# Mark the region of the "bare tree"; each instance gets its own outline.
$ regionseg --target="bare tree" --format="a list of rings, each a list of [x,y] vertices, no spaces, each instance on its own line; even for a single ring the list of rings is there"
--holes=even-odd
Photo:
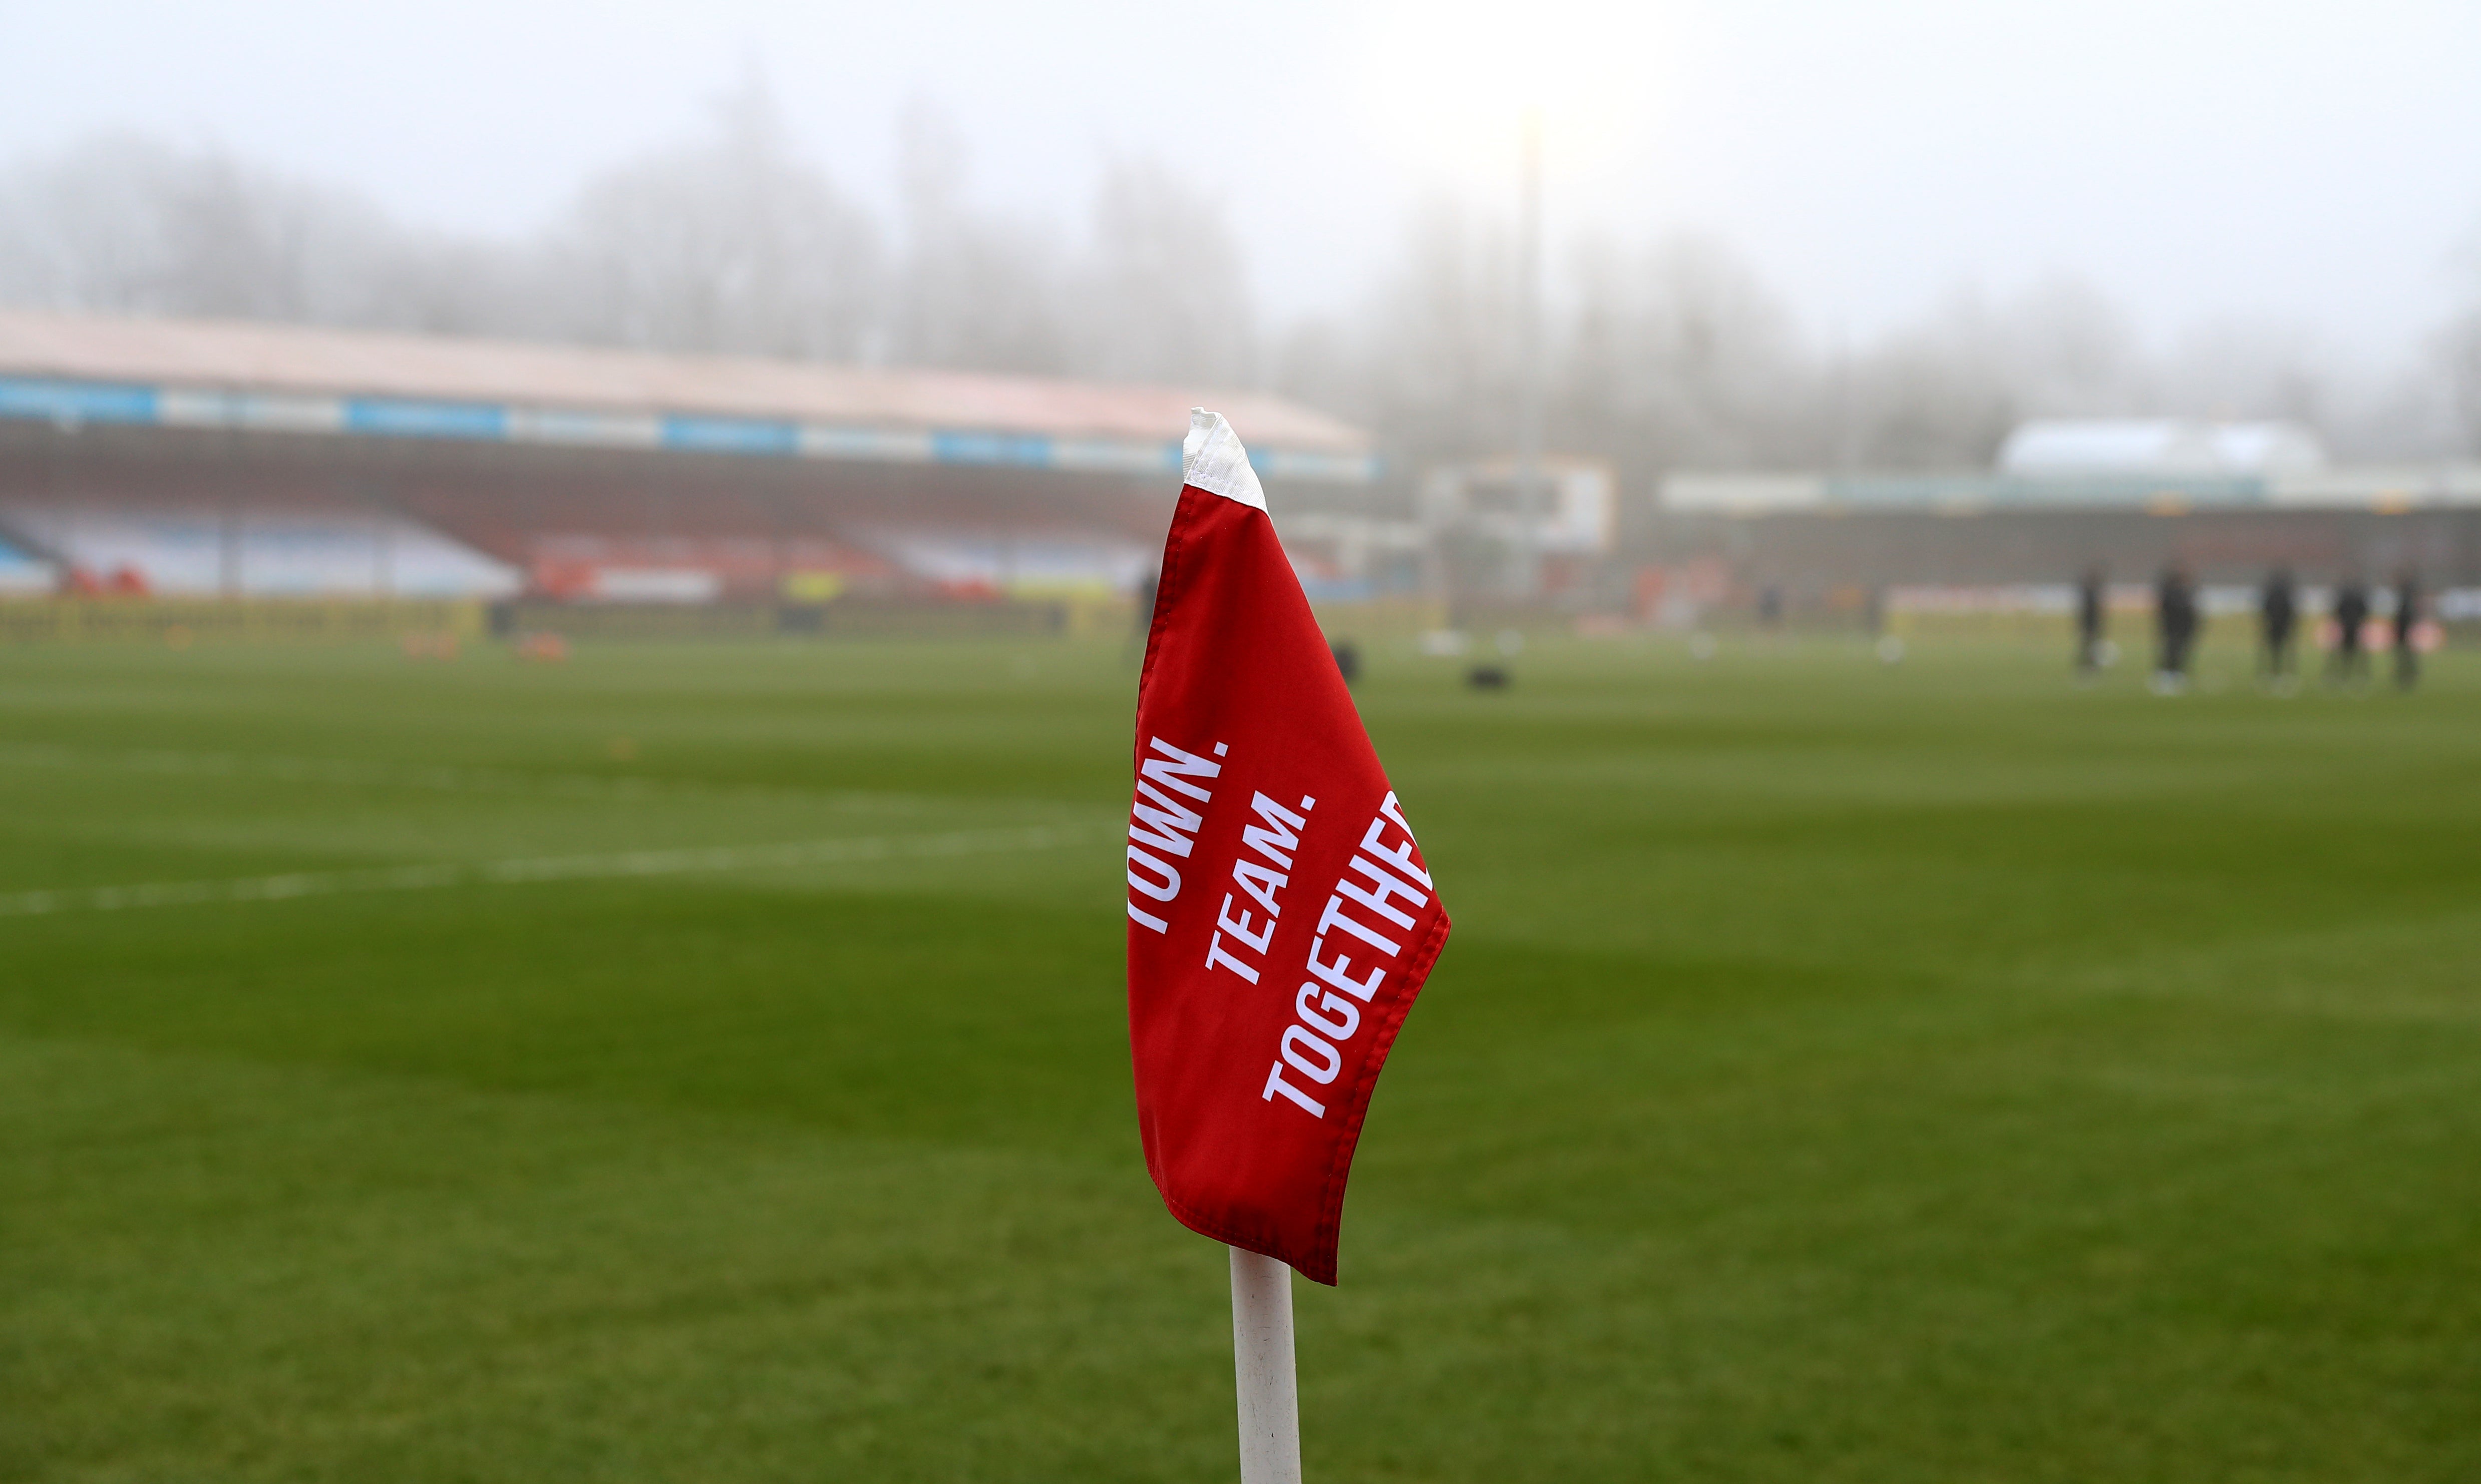
[[[2465,291],[2465,306],[2434,336],[2427,357],[2446,388],[2444,422],[2450,445],[2463,454],[2481,456],[2481,225],[2467,236],[2455,257]]]
[[[1519,322],[1513,235],[1502,222],[1480,221],[1454,204],[1436,200],[1417,210],[1409,225],[1402,261],[1370,304],[1360,413],[1411,445],[1449,455],[1497,453],[1508,447],[1514,433]]]
[[[0,302],[120,313],[232,316],[698,351],[1198,383],[1272,384],[1369,426],[1419,462],[1504,454],[1515,433],[1517,308],[1513,238],[1505,223],[1437,200],[1412,214],[1399,250],[1351,310],[1260,336],[1241,247],[1214,201],[1162,163],[1139,156],[1106,160],[1074,252],[1049,223],[992,211],[973,198],[965,141],[938,109],[917,101],[900,120],[899,212],[884,229],[805,159],[754,71],[696,136],[624,163],[589,181],[547,232],[520,240],[462,240],[405,227],[355,195],[292,179],[223,155],[111,134],[0,169]],[[2091,286],[2061,278],[1997,299],[1963,292],[1873,342],[1818,355],[1756,273],[1723,244],[1685,235],[1653,242],[1585,239],[1554,284],[1546,353],[1552,446],[1612,459],[1632,488],[1676,466],[1959,468],[1983,466],[2024,415],[2211,415],[2302,420],[2357,457],[2481,451],[2481,273],[2469,271],[2468,307],[2391,375],[2356,367],[2314,336],[2256,321],[2210,325],[2158,352]]]
[[[846,359],[858,353],[874,319],[882,269],[877,235],[870,220],[795,155],[765,82],[754,74],[718,105],[712,137],[632,161],[588,183],[553,235],[550,254],[563,296],[563,327],[579,338],[657,349]]]
[[[1815,439],[1804,436],[1815,378],[1800,354],[1789,315],[1734,252],[1711,240],[1683,235],[1631,252],[1606,240],[1589,241],[1577,256],[1577,299],[1563,348],[1554,427],[1567,441],[1597,446],[1635,472],[1686,462],[1728,466],[1813,457]]]
[[[64,308],[300,320],[353,319],[368,311],[371,282],[395,230],[375,208],[346,193],[307,186],[243,166],[219,153],[190,154],[132,136],[105,134],[77,143],[48,161],[19,163],[0,178],[0,293],[16,301]]]
[[[1114,159],[1107,167],[1094,202],[1089,258],[1084,273],[1077,361],[1081,372],[1116,379],[1238,385],[1256,380],[1257,359],[1252,309],[1240,249],[1218,205],[1157,160]]]
[[[961,137],[948,117],[926,100],[916,99],[900,121],[900,166],[904,260],[897,280],[889,340],[892,355],[909,364],[1010,371],[1054,372],[1066,370],[1071,356],[1062,257],[1054,239],[1038,226],[978,212],[965,197],[969,157]]]
[[[2452,388],[2454,418],[2465,453],[2481,455],[2481,307],[2466,312],[2440,335],[2436,352],[2445,367],[2447,384]]]

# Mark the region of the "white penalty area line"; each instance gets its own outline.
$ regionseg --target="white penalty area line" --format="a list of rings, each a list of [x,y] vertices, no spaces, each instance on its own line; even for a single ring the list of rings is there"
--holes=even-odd
[[[436,864],[299,872],[240,878],[24,892],[0,896],[0,918],[217,903],[268,902],[352,893],[425,890],[472,885],[509,885],[783,869],[1048,849],[1091,839],[1100,831],[1090,827],[1047,825],[906,836],[850,838],[753,846],[677,848],[509,859],[477,864]]]

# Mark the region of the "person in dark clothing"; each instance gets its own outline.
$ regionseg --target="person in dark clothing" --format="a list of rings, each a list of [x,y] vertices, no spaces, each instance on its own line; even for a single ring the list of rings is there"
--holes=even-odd
[[[2260,596],[2263,678],[2278,688],[2289,686],[2296,677],[2293,644],[2297,616],[2297,591],[2289,569],[2279,566],[2268,575]]]
[[[2357,579],[2347,579],[2337,588],[2331,614],[2337,627],[2337,644],[2329,663],[2329,680],[2338,684],[2365,678],[2367,670],[2365,652],[2363,643],[2363,629],[2369,615],[2368,593]]]
[[[2417,575],[2407,567],[2398,576],[2395,586],[2395,604],[2391,623],[2393,646],[2393,668],[2395,684],[2399,690],[2411,690],[2417,682],[2418,655],[2414,643],[2414,634],[2418,624],[2421,598]]]
[[[2091,680],[2101,665],[2106,612],[2106,589],[2102,568],[2098,564],[2087,568],[2078,583],[2076,596],[2076,667],[2080,678]]]
[[[2159,642],[2159,663],[2154,685],[2157,694],[2176,694],[2186,690],[2189,660],[2198,626],[2198,612],[2193,586],[2185,570],[2177,562],[2165,568],[2157,584],[2157,631]]]
[[[1160,579],[1160,568],[1148,570],[1141,578],[1135,595],[1134,627],[1123,651],[1123,663],[1132,664],[1141,661],[1149,641]]]

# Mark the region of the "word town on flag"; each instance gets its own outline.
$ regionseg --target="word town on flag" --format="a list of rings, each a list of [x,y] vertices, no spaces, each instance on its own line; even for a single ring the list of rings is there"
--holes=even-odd
[[[1258,480],[1237,435],[1221,416],[1197,410],[1185,448],[1185,482],[1169,530],[1137,697],[1135,791],[1127,841],[1130,1022],[1140,1131],[1148,1168],[1171,1213],[1191,1229],[1333,1285],[1345,1180],[1375,1079],[1450,929],[1430,872],[1271,524]]]

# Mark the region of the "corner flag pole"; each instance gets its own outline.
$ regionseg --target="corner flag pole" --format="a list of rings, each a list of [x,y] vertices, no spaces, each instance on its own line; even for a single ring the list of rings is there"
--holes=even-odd
[[[1280,1261],[1230,1246],[1234,1339],[1241,1484],[1300,1484],[1301,1474],[1290,1267]]]

